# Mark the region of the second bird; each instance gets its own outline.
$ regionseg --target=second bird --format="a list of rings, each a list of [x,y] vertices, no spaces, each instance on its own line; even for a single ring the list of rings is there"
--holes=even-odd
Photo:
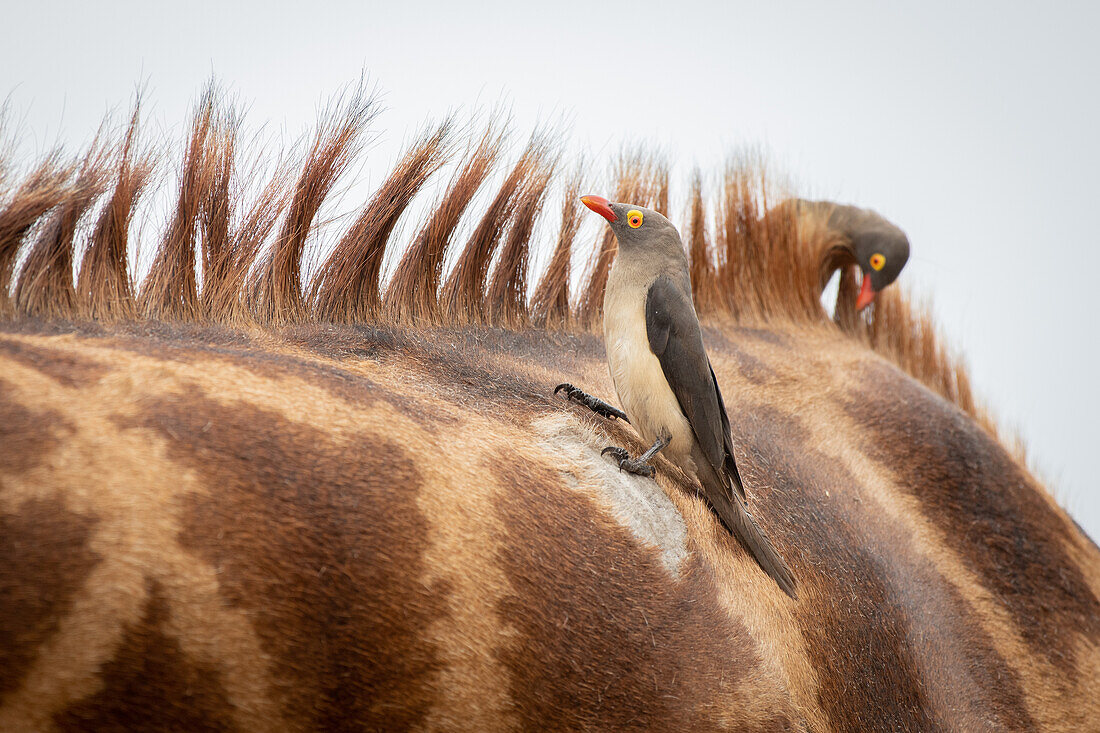
[[[730,426],[723,400],[702,341],[702,333],[693,304],[688,262],[677,230],[662,214],[636,205],[610,202],[600,196],[583,196],[581,202],[608,220],[618,241],[618,252],[607,282],[603,306],[605,345],[612,379],[620,401],[632,425],[652,447],[635,460],[619,447],[605,449],[616,456],[622,469],[648,476],[654,473],[648,461],[661,451],[700,485],[703,494],[723,524],[744,545],[764,571],[791,597],[796,597],[796,582],[789,568],[746,510],[743,485],[733,457]]]

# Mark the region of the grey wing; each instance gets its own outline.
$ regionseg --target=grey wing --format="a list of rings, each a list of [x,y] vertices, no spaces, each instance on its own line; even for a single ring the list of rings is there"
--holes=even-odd
[[[718,401],[722,420],[722,430],[726,455],[724,465],[725,469],[742,500],[746,500],[744,487],[734,459],[731,432],[728,416],[720,390],[717,383],[712,366],[710,371]]]
[[[703,345],[700,326],[688,295],[677,288],[669,277],[660,275],[648,289],[645,309],[647,333],[651,350],[657,357],[667,380],[692,428],[699,446],[717,474],[728,473],[742,497],[744,492],[732,455],[729,422],[713,371]]]
[[[651,350],[657,357],[667,380],[692,428],[700,449],[713,470],[713,475],[721,480],[721,486],[712,486],[714,479],[700,479],[704,493],[718,517],[756,560],[762,569],[792,598],[797,598],[797,582],[789,567],[743,506],[744,491],[732,456],[729,424],[720,392],[702,342],[701,330],[689,297],[677,288],[668,276],[660,276],[648,290],[645,309],[647,333]],[[728,491],[729,482],[734,484],[736,495]]]

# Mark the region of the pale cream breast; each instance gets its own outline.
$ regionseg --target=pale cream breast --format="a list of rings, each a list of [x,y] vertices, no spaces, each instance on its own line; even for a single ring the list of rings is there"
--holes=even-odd
[[[645,319],[645,298],[650,283],[619,267],[617,262],[610,275],[604,301],[604,335],[610,374],[620,401],[632,424],[649,444],[662,434],[671,435],[671,443],[663,452],[678,462],[689,460],[693,437],[690,426],[669,386],[659,361],[650,349]]]

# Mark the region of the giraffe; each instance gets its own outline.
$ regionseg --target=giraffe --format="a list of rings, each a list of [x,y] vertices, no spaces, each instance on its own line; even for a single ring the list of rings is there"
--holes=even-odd
[[[678,469],[659,457],[653,479],[621,473],[599,451],[608,444],[644,449],[630,427],[553,396],[553,385],[568,381],[611,396],[599,331],[599,296],[615,253],[613,238],[600,236],[580,284],[569,281],[581,233],[577,197],[584,178],[566,171],[550,139],[534,136],[510,166],[500,126],[470,136],[448,119],[415,139],[310,277],[302,265],[320,208],[353,160],[376,105],[360,93],[326,114],[297,168],[280,165],[250,199],[243,192],[238,117],[212,89],[199,100],[178,167],[178,197],[143,283],[136,284],[127,233],[157,170],[135,114],[117,140],[102,136],[74,163],[52,152],[6,189],[0,219],[0,730],[954,730],[1085,730],[1100,720],[1100,552],[1033,475],[975,399],[964,367],[895,285],[858,314],[848,233],[820,206],[774,205],[752,162],[724,169],[716,198],[693,175],[686,216],[694,295],[755,516],[800,579],[798,601],[785,597],[725,531]],[[668,165],[632,152],[616,163],[614,197],[670,211]],[[530,262],[558,179],[563,201],[544,276],[529,283]],[[426,214],[402,229],[396,225],[431,179],[449,168],[451,176]],[[822,285],[838,269],[842,277],[834,316],[821,306]],[[388,251],[402,255],[387,285],[382,267]]]

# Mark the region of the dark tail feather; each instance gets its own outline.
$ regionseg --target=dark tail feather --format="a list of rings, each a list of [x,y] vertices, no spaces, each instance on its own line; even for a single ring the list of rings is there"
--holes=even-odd
[[[721,521],[755,559],[760,566],[779,586],[791,599],[797,599],[797,583],[791,570],[742,504],[738,501],[731,501],[724,486],[722,490],[716,492],[706,491],[707,497]]]

